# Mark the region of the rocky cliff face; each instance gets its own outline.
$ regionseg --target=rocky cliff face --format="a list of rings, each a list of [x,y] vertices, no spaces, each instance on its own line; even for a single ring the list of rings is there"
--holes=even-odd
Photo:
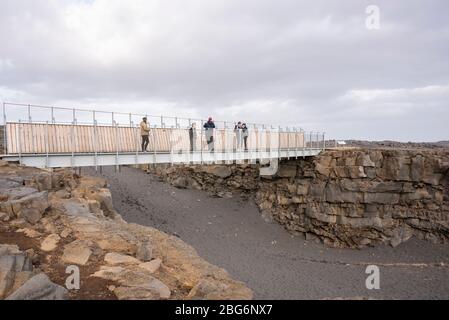
[[[51,172],[9,164],[0,160],[0,299],[196,299],[251,299],[252,293],[245,285],[230,278],[226,271],[208,263],[198,256],[195,250],[176,237],[172,237],[153,228],[126,223],[113,208],[111,195],[103,179],[78,176],[65,170]],[[77,266],[80,271],[81,282],[79,290],[66,290],[65,285],[67,277],[66,270],[67,266]]]
[[[156,168],[156,173],[177,187],[190,187],[207,190],[214,195],[223,197],[230,196],[236,192],[255,199],[265,219],[273,219],[285,226],[290,231],[304,234],[309,239],[319,239],[329,246],[357,248],[385,243],[395,246],[415,236],[435,242],[449,242],[449,151],[440,151],[353,149],[327,151],[317,158],[292,160],[282,162],[277,177],[258,177],[258,165],[160,167]]]

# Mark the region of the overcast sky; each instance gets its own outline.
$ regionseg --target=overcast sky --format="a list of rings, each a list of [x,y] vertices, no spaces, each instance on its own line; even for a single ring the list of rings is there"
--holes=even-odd
[[[0,0],[0,100],[49,105],[88,107],[106,110],[205,118],[210,115],[217,119],[302,126],[305,130],[326,131],[330,137],[378,140],[425,141],[449,140],[449,0],[316,0],[312,1],[284,0]],[[371,30],[366,27],[367,5],[377,5],[380,10],[380,28]]]

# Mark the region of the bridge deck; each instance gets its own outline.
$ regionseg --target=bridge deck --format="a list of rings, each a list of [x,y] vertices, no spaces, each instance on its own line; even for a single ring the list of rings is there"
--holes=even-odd
[[[214,129],[214,152],[210,151],[203,129],[197,129],[196,138],[193,143],[193,153],[188,129],[170,128],[155,128],[151,129],[149,138],[150,142],[148,153],[141,153],[141,143],[140,128],[128,126],[105,126],[91,125],[8,122],[4,128],[5,136],[2,140],[6,147],[6,153],[3,158],[10,161],[18,161],[23,164],[36,167],[76,167],[139,164],[166,163],[203,163],[251,160],[249,161],[313,156],[318,154],[324,147],[320,141],[307,141],[304,132],[283,132],[259,129],[255,128],[248,131],[247,146],[247,151],[243,151],[243,141],[238,147],[236,131],[227,129]]]

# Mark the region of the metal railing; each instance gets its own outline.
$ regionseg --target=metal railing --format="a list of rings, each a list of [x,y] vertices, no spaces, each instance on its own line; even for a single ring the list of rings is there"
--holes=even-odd
[[[66,142],[72,154],[87,152],[95,153],[106,152],[110,153],[133,152],[140,153],[140,139],[138,127],[143,117],[147,118],[153,133],[150,137],[150,151],[153,145],[152,152],[192,152],[191,142],[188,137],[188,130],[195,122],[197,126],[198,140],[193,152],[211,151],[203,126],[206,120],[189,118],[162,116],[155,116],[147,114],[102,111],[50,106],[44,106],[4,102],[2,105],[3,123],[5,130],[8,125],[16,124],[15,141],[8,143],[8,135],[5,131],[3,144],[7,154],[23,154],[52,153],[49,146],[50,137],[48,131],[48,127],[60,125],[70,127],[67,134],[70,138]],[[280,149],[291,151],[293,156],[297,156],[306,149],[325,149],[325,134],[318,132],[306,132],[298,127],[285,127],[262,124],[247,123],[249,133],[248,144],[245,151],[243,138],[240,145],[238,136],[243,134],[241,130],[234,131],[235,122],[225,121],[214,121],[217,128],[214,135],[216,137],[214,151],[226,152],[267,150]],[[91,126],[92,134],[90,148],[83,151],[76,148],[76,129],[82,126]],[[108,149],[102,149],[96,136],[100,129],[106,127],[113,128],[108,134],[116,148]],[[39,139],[39,133],[33,131],[35,127],[28,128],[32,132],[27,136],[31,138],[31,142],[22,137],[22,131],[25,126],[30,125],[44,125],[40,134],[42,142],[38,143]],[[124,148],[119,146],[119,141],[124,140],[123,135],[127,128],[132,128],[133,141],[123,142],[129,144]],[[25,142],[33,144],[27,151],[24,147]],[[8,150],[7,146],[15,143],[15,150]],[[156,138],[165,141],[165,145],[155,140]],[[39,144],[41,149],[36,148]]]

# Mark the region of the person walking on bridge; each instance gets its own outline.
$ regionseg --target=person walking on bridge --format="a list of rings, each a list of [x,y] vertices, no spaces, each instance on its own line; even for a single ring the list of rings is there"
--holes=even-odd
[[[142,146],[142,152],[146,152],[149,150],[147,150],[149,143],[149,137],[150,127],[146,117],[145,116],[142,120],[142,121],[140,124],[140,129],[142,141],[141,148]]]
[[[203,126],[205,130],[206,139],[208,146],[209,151],[213,152],[214,150],[214,133],[215,125],[211,116],[208,120]]]

